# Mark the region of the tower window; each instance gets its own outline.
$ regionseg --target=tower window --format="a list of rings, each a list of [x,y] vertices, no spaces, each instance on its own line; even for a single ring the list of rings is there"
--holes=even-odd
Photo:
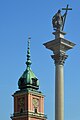
[[[20,113],[23,113],[23,108],[21,108],[20,111]]]
[[[37,79],[36,78],[32,78],[32,85],[36,86],[37,84]]]
[[[37,113],[37,108],[34,108],[34,112]]]
[[[21,84],[19,85],[24,86],[25,85],[25,81],[24,83],[25,79],[23,78],[18,79],[20,80]]]

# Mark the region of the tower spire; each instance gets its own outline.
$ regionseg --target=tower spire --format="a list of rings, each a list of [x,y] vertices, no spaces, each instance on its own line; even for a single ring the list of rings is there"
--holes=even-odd
[[[30,56],[31,58],[30,49],[30,41],[31,37],[28,37],[28,41],[27,54],[27,59],[26,63],[28,71],[30,69],[31,61]]]

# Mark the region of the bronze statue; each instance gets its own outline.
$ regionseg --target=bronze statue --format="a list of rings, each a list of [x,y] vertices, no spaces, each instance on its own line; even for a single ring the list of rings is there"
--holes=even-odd
[[[61,31],[63,31],[66,18],[67,12],[68,10],[72,10],[72,8],[68,8],[69,5],[68,4],[66,8],[62,8],[62,10],[66,10],[63,16],[61,14],[61,10],[57,10],[59,11],[53,16],[52,21],[53,26],[54,30]]]
[[[61,10],[57,10],[59,11],[53,16],[52,20],[53,28],[56,28],[58,30],[62,30],[63,22],[63,18],[61,14]]]

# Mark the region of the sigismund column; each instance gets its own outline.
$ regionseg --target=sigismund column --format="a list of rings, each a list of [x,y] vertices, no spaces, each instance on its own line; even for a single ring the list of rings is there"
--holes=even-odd
[[[53,52],[53,56],[52,54],[51,56],[54,61],[55,65],[55,120],[64,120],[64,65],[66,58],[67,60],[68,54],[67,56],[66,51],[73,48],[75,44],[64,38],[64,35],[66,35],[65,31],[64,33],[63,30],[65,21],[67,13],[67,10],[71,9],[69,7],[68,9],[68,4],[66,9],[65,7],[66,13],[65,11],[64,16],[65,17],[61,16],[61,12],[59,9],[58,11],[53,17],[52,21],[53,25],[54,29],[55,27],[55,32],[52,33],[55,35],[55,39],[46,43],[43,44],[46,48],[51,50]]]

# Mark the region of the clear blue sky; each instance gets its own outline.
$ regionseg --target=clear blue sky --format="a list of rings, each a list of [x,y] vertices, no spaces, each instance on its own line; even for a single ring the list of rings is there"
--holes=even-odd
[[[10,116],[13,112],[13,99],[11,95],[17,90],[18,90],[18,86],[17,83],[19,78],[22,74],[26,67],[25,63],[26,61],[27,39],[28,35],[31,35],[32,39],[31,40],[31,52],[32,68],[34,72],[38,78],[40,82],[40,89],[45,95],[45,114],[47,114],[48,118],[48,120],[54,120],[54,94],[55,70],[54,63],[50,56],[52,52],[46,49],[42,44],[50,40],[54,39],[54,37],[52,34],[53,31],[51,22],[52,16],[56,13],[58,9],[60,9],[68,4],[73,8],[73,10],[68,12],[68,14],[66,22],[64,31],[68,33],[65,37],[65,38],[77,44],[76,45],[73,50],[71,50],[67,52],[69,56],[65,63],[64,69],[65,85],[65,120],[80,120],[80,66],[80,14],[80,1],[78,0],[0,0],[0,119],[3,120],[10,120]]]

